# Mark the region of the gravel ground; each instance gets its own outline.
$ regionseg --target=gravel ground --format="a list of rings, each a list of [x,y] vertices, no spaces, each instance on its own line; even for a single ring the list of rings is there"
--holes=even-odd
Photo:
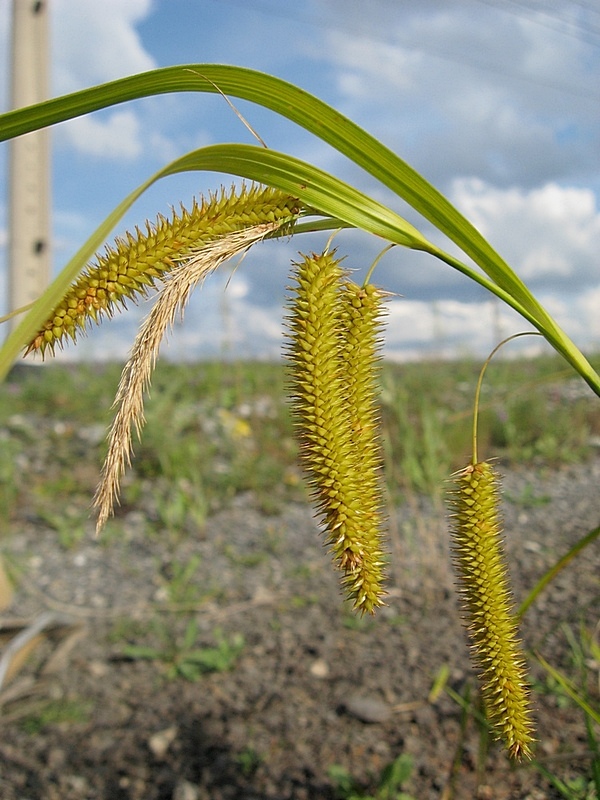
[[[402,790],[414,798],[542,799],[562,796],[534,766],[512,768],[497,744],[487,742],[472,718],[465,722],[460,707],[445,691],[430,699],[432,685],[441,668],[448,669],[448,686],[462,694],[475,687],[453,592],[444,513],[420,498],[398,509],[390,521],[390,576],[388,604],[375,619],[356,620],[346,609],[309,508],[292,504],[271,518],[256,511],[252,495],[244,495],[181,542],[148,535],[143,514],[129,510],[99,542],[90,534],[71,549],[60,548],[55,532],[23,514],[16,534],[2,543],[7,562],[20,576],[14,601],[4,620],[52,611],[83,627],[45,673],[42,660],[58,651],[58,634],[43,643],[2,694],[4,723],[0,746],[0,796],[6,800],[220,800],[225,798],[299,800],[336,797],[328,769],[341,764],[373,795],[381,769],[401,753],[412,756],[413,770]],[[504,478],[504,514],[508,554],[517,601],[560,556],[600,522],[600,458],[589,463],[558,470],[508,470]],[[600,545],[596,541],[561,572],[527,613],[522,629],[525,646],[577,680],[568,631],[579,641],[583,629],[598,639]],[[549,772],[574,786],[591,776],[591,759],[582,712],[551,684],[541,667],[532,661],[538,731],[537,759]],[[212,647],[241,633],[245,643],[231,669],[209,672],[193,682],[173,673],[183,661],[181,643],[191,619],[198,626],[195,647]],[[49,703],[77,710],[73,718],[43,722],[42,709]],[[587,679],[592,701],[598,707],[598,662],[587,653]],[[141,660],[125,653],[130,645],[153,647],[163,653],[160,659]],[[188,582],[182,580],[182,569],[196,565]]]

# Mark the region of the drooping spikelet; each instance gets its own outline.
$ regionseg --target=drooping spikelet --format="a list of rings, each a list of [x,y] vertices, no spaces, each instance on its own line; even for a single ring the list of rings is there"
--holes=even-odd
[[[57,344],[63,346],[66,336],[74,340],[78,332],[84,331],[88,324],[101,321],[104,316],[110,316],[130,299],[135,300],[147,295],[160,279],[178,264],[193,256],[209,243],[229,233],[269,222],[291,222],[299,213],[299,204],[297,200],[278,190],[255,186],[250,187],[242,186],[195,202],[189,211],[182,207],[180,213],[173,212],[170,218],[159,216],[155,224],[146,223],[145,231],[137,227],[134,234],[128,232],[125,238],[119,238],[81,274],[28,346],[26,352],[53,353]]]
[[[468,466],[457,475],[457,491],[451,496],[454,519],[452,538],[454,561],[474,659],[480,674],[484,702],[488,718],[496,735],[504,741],[511,758],[530,758],[533,735],[524,658],[519,640],[504,555],[499,507],[498,480],[489,462],[479,462]]]
[[[383,554],[381,550],[381,536],[383,509],[382,484],[382,459],[379,432],[380,422],[376,399],[380,365],[381,332],[383,323],[382,304],[384,293],[372,284],[362,287],[349,280],[344,282],[341,297],[341,368],[347,400],[347,406],[356,462],[355,473],[359,480],[361,492],[364,558],[380,568],[373,569],[368,577],[376,581],[376,586],[366,589],[365,594],[372,594],[382,582]]]
[[[207,243],[193,256],[177,265],[166,277],[151,311],[142,323],[135,340],[130,357],[122,373],[114,405],[117,409],[108,437],[109,445],[102,472],[101,480],[94,499],[94,504],[98,510],[97,532],[100,531],[113,511],[114,503],[118,496],[121,475],[131,456],[131,432],[134,427],[139,435],[144,421],[143,406],[144,393],[149,384],[161,343],[178,314],[183,315],[183,311],[192,291],[227,260],[243,255],[254,244],[279,231],[287,223],[275,220],[251,226],[225,234]]]
[[[290,365],[290,387],[302,462],[308,475],[315,503],[323,519],[328,543],[344,574],[343,584],[349,598],[360,612],[372,612],[383,602],[380,503],[375,494],[379,466],[371,440],[375,415],[366,409],[365,399],[373,390],[369,365],[363,365],[349,381],[348,354],[354,367],[361,356],[354,340],[359,330],[352,325],[348,304],[342,300],[342,283],[346,277],[334,253],[325,253],[304,258],[296,265],[294,295],[290,304],[288,357]],[[370,338],[367,334],[363,357],[368,358]],[[365,473],[372,470],[377,471],[376,477]],[[361,316],[363,308],[360,302],[357,312]]]

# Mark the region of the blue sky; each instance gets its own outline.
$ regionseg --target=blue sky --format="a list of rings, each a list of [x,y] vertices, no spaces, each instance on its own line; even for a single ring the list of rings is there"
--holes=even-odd
[[[308,0],[302,3],[258,0],[50,0],[52,36],[52,94],[59,94],[156,67],[193,62],[231,63],[274,73],[320,96],[374,134],[425,175],[472,220],[531,287],[582,348],[600,345],[600,9],[593,0],[420,0]],[[122,197],[165,163],[193,148],[221,141],[253,141],[222,97],[184,94],[141,101],[58,126],[53,133],[53,235],[56,272]],[[527,327],[467,280],[426,256],[393,250],[376,269],[376,281],[398,295],[389,304],[387,355],[398,358],[489,352],[499,337]],[[174,332],[167,351],[171,357],[277,356],[281,343],[281,318],[290,261],[301,251],[321,248],[328,237],[320,235],[260,246],[243,262],[225,291],[228,273],[214,275],[194,297],[183,325]],[[239,101],[239,109],[270,146],[316,163],[382,200],[391,200],[383,189],[316,138],[261,109]],[[115,234],[232,180],[228,177],[193,173],[161,181],[135,205]],[[66,357],[125,357],[146,304],[103,325],[66,352]],[[346,231],[336,238],[350,268],[366,268],[380,249],[380,242]],[[0,107],[8,108],[8,56],[9,0],[0,1]],[[6,270],[6,195],[0,196],[0,266]],[[395,207],[428,235],[443,242],[426,224],[392,198]],[[0,150],[0,179],[5,186],[7,146]]]

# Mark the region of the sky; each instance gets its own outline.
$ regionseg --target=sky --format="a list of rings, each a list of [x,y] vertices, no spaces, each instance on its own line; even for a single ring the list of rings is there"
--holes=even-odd
[[[188,63],[229,63],[273,73],[319,96],[381,140],[443,192],[483,233],[584,351],[600,346],[600,8],[595,0],[344,0],[306,0],[302,4],[268,0],[51,0],[51,84],[53,96],[158,67]],[[222,97],[202,94],[179,94],[137,101],[56,126],[52,132],[53,252],[55,274],[120,200],[159,168],[194,148],[223,141],[256,142]],[[378,265],[373,280],[393,294],[388,303],[385,355],[396,360],[487,354],[502,337],[529,327],[482,289],[432,257],[395,248]],[[234,272],[222,269],[194,294],[182,325],[178,325],[163,351],[170,358],[279,357],[290,265],[300,252],[321,251],[329,237],[325,232],[257,246]],[[458,255],[456,248],[397,198],[316,137],[256,106],[234,99],[237,108],[270,147],[314,163],[390,205],[446,250]],[[113,233],[117,235],[231,181],[230,176],[194,173],[163,179],[137,202]],[[125,358],[149,301],[93,330],[62,358]],[[380,239],[345,230],[334,241],[347,266],[363,275],[381,249]],[[9,109],[9,53],[10,0],[0,0],[0,109]],[[0,197],[0,292],[6,292],[6,190]],[[0,144],[0,184],[6,187],[8,147]],[[532,337],[528,350],[540,347]]]

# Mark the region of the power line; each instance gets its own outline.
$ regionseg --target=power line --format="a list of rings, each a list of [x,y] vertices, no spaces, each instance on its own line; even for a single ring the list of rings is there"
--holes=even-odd
[[[571,0],[572,3],[579,6],[584,9],[592,13],[600,14],[600,7],[595,3],[586,3],[585,0]]]
[[[576,21],[560,15],[554,14],[548,9],[534,2],[532,3],[520,0],[477,0],[476,1],[498,10],[526,20],[532,24],[540,26],[566,36],[572,37],[593,47],[600,47],[600,28],[591,24],[578,25]],[[542,20],[539,15],[548,18]]]
[[[344,16],[343,23],[338,16],[332,21],[323,14],[318,12],[312,19],[298,10],[298,6],[292,6],[279,4],[274,8],[266,1],[257,5],[253,4],[252,9],[268,15],[301,22],[312,27],[327,28],[359,36],[364,39],[400,47],[407,50],[424,53],[431,57],[504,77],[510,78],[591,101],[600,101],[600,92],[592,92],[587,88],[582,88],[572,83],[549,80],[542,80],[537,76],[533,76],[508,64],[496,65],[461,50],[459,54],[456,49],[440,46],[438,42],[432,43],[421,41],[417,42],[412,38],[395,37],[394,41],[377,35],[371,31],[353,24],[349,15]],[[525,16],[535,24],[535,20],[529,15],[519,14],[499,5],[499,0],[470,0],[519,16]],[[248,9],[248,4],[243,0],[212,0],[220,3],[227,2],[231,5],[239,6]]]

